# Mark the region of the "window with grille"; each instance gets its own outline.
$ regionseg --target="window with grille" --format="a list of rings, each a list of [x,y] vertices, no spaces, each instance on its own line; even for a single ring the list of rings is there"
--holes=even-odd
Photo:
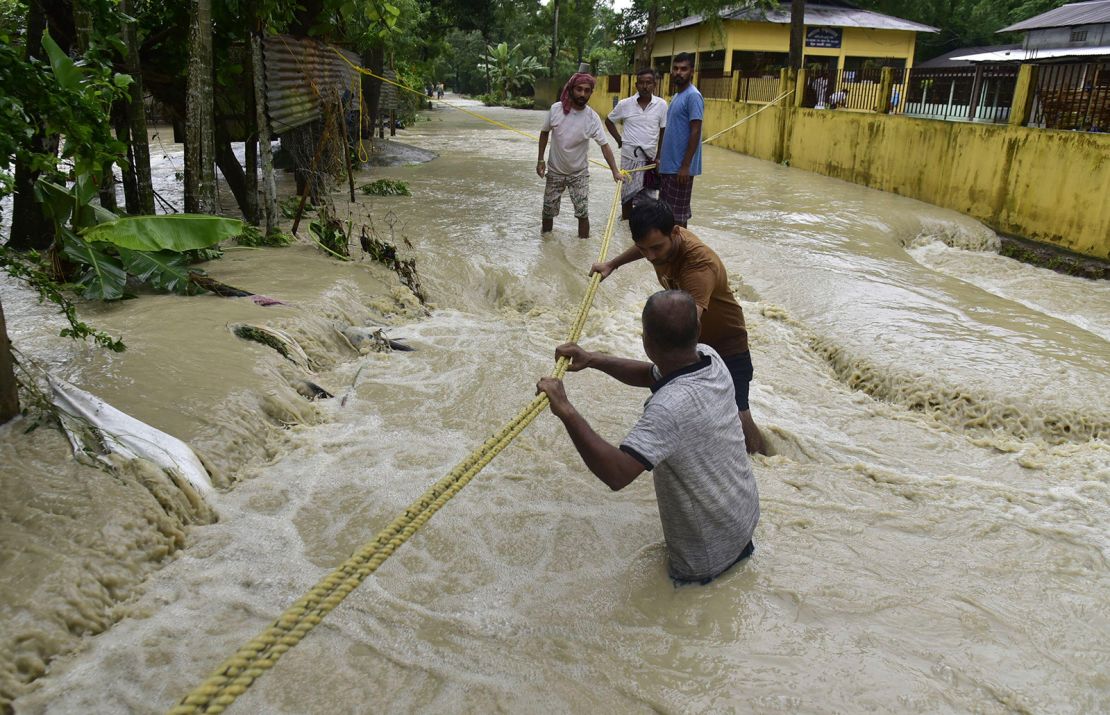
[[[1082,42],[1087,40],[1088,32],[1087,30],[1072,30],[1070,36],[1070,42]]]

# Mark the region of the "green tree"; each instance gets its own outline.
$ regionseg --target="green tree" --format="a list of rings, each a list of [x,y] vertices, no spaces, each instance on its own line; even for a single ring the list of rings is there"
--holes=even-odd
[[[483,59],[481,68],[487,71],[496,86],[495,93],[501,98],[511,98],[513,90],[532,84],[535,80],[536,74],[545,70],[544,65],[533,56],[524,56],[519,44],[509,47],[508,43],[503,42],[495,46],[487,46],[487,54]]]
[[[919,58],[929,58],[961,47],[994,45],[1020,41],[1020,35],[998,35],[997,31],[1006,26],[1042,13],[1065,4],[1068,0],[860,0],[861,7],[919,22],[939,28],[940,33],[919,33],[916,53]]]

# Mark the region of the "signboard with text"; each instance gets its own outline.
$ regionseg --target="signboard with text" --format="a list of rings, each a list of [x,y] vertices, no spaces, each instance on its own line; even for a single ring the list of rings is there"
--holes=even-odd
[[[842,28],[820,27],[808,27],[806,31],[805,46],[812,48],[840,48],[842,44]]]

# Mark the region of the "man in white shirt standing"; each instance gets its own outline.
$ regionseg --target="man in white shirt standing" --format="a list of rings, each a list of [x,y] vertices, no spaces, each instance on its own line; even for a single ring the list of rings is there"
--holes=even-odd
[[[636,75],[637,95],[620,101],[605,120],[605,125],[621,150],[621,169],[630,171],[654,162],[665,131],[667,116],[667,102],[654,94],[656,86],[656,72],[651,68],[643,68]],[[644,171],[632,172],[622,190],[622,219],[628,220],[634,199],[644,188]],[[614,124],[622,120],[624,133],[623,138]]]
[[[572,76],[563,89],[559,102],[553,104],[542,126],[539,142],[539,157],[536,170],[539,176],[546,179],[542,213],[542,233],[552,231],[554,217],[558,215],[562,195],[568,188],[578,222],[578,237],[589,238],[588,197],[589,184],[588,161],[588,148],[590,138],[598,143],[616,181],[621,182],[623,177],[606,139],[600,118],[588,104],[595,85],[594,77],[583,71]],[[545,162],[544,157],[550,136],[552,141],[549,162]]]

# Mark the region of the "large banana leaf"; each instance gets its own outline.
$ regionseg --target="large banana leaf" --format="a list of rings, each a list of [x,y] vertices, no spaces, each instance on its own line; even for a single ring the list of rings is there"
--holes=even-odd
[[[65,229],[62,242],[63,253],[70,260],[86,266],[86,270],[76,283],[83,289],[82,294],[86,299],[117,300],[123,298],[127,275],[118,258],[109,255],[96,246],[88,243]]]
[[[117,220],[119,216],[91,202],[91,195],[83,202],[78,194],[78,187],[68,188],[39,177],[34,187],[36,198],[42,203],[50,217],[59,225],[65,225],[77,211],[77,216],[74,220],[75,225],[79,227]],[[95,185],[91,190],[95,196]],[[85,192],[88,186],[83,184]]]
[[[158,290],[183,294],[188,293],[190,285],[188,264],[189,260],[187,256],[171,251],[148,252],[136,251],[120,248],[119,253],[126,271],[142,283],[146,283]]]
[[[57,44],[47,31],[42,38],[42,45],[48,56],[52,70],[59,85],[65,90],[76,91],[80,89],[81,70]]]
[[[173,214],[169,215],[124,217],[88,228],[82,234],[86,241],[110,243],[122,249],[153,252],[162,251],[182,252],[210,247],[225,239],[239,235],[245,226],[241,220],[198,214]]]

